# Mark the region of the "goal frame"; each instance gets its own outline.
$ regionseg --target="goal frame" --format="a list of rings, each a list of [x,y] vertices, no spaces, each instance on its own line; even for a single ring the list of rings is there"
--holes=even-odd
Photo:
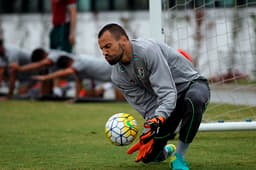
[[[162,12],[163,14],[162,5],[163,1],[161,0],[149,0],[149,17],[150,23],[150,37],[156,40],[164,42],[164,32],[162,22]],[[205,123],[201,123],[200,128],[199,126],[199,131],[224,131],[243,130],[256,130],[256,121],[248,121],[250,122],[243,121],[245,122],[239,121],[241,122],[217,122]]]

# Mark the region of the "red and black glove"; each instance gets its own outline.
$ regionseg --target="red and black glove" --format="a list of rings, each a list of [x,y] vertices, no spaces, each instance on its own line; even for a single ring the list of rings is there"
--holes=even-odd
[[[146,121],[144,124],[145,129],[141,136],[139,141],[127,150],[127,154],[131,154],[139,150],[138,154],[136,158],[136,162],[142,161],[146,163],[152,161],[152,160],[148,158],[151,158],[152,156],[151,152],[152,153],[154,141],[154,137],[158,134],[160,128],[163,124],[165,121],[164,117],[160,116],[156,116]]]

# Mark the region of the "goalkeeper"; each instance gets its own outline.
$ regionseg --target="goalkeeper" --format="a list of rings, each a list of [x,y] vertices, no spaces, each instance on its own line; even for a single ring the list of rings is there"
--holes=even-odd
[[[188,60],[179,52],[163,43],[157,42],[153,40],[141,39],[136,39],[130,40],[125,31],[120,25],[114,24],[108,24],[101,29],[98,35],[98,42],[103,54],[110,65],[114,66],[112,72],[111,78],[114,85],[120,89],[124,95],[126,99],[146,120],[144,124],[145,129],[140,137],[140,141],[131,147],[127,152],[131,154],[138,150],[136,161],[141,161],[145,163],[151,162],[162,161],[172,154],[170,163],[170,167],[174,170],[188,170],[189,166],[185,160],[185,154],[190,144],[195,137],[202,119],[202,115],[205,110],[210,97],[210,91],[207,79],[202,76],[193,68],[192,63]],[[179,137],[176,151],[173,146],[167,145],[167,141],[174,138],[176,129],[180,124]]]

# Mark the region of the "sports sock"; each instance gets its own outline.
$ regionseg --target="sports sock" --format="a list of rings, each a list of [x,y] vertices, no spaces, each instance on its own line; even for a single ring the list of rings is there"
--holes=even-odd
[[[179,153],[184,157],[185,154],[187,149],[188,149],[190,143],[185,143],[180,140],[179,140],[177,145],[177,149],[176,149],[175,153]]]
[[[168,151],[164,146],[163,152],[164,158],[167,159],[168,155]]]

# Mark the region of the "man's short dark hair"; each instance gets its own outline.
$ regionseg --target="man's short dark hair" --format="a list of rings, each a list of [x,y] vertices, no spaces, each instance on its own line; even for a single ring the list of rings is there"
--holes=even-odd
[[[46,58],[46,51],[45,50],[41,48],[38,48],[34,50],[31,55],[31,62],[37,62],[42,60]]]
[[[71,57],[64,55],[63,55],[59,57],[56,63],[57,67],[61,69],[64,69],[69,67],[71,65],[69,64],[73,59]]]
[[[126,32],[125,31],[120,25],[113,23],[110,24],[108,24],[103,27],[100,31],[98,35],[98,39],[99,38],[103,35],[104,32],[108,31],[114,36],[116,40],[119,40],[121,36],[125,36],[128,40],[130,38],[128,37]]]

